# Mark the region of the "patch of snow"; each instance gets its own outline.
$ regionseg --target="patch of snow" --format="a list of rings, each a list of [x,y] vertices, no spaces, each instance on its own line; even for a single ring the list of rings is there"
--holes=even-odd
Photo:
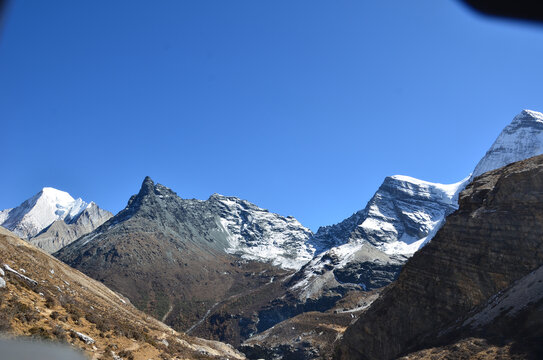
[[[81,340],[90,345],[95,343],[95,340],[91,338],[91,337],[80,332],[76,331],[72,329],[71,331]]]
[[[6,264],[4,264],[4,269],[7,271],[12,273],[21,278],[34,285],[38,285],[38,282],[24,275],[13,269]]]
[[[312,232],[303,226],[293,217],[284,217],[261,208],[241,199],[214,194],[209,199],[219,206],[222,210],[216,220],[217,226],[224,235],[228,244],[226,252],[238,255],[244,259],[268,262],[280,267],[288,269],[298,269],[313,258],[314,248],[308,243],[308,239],[312,236]]]
[[[496,169],[511,163],[529,158],[538,155],[543,154],[543,114],[539,112],[528,110],[524,110],[517,115],[509,125],[505,127],[482,159],[478,163],[473,172],[473,178],[482,174],[488,171]]]

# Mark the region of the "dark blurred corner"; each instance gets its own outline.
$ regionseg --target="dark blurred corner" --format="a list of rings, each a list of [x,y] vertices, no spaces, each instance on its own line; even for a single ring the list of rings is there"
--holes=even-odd
[[[511,18],[527,20],[538,22],[543,22],[543,0],[464,0],[460,0],[465,4],[479,12],[488,15]]]
[[[4,28],[4,24],[8,6],[9,0],[0,0],[0,41],[1,39],[2,33]]]

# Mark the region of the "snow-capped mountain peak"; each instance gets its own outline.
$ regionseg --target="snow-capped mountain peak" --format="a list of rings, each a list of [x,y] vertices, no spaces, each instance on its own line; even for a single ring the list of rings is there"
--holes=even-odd
[[[472,178],[480,175],[485,172],[493,170],[514,162],[538,155],[543,154],[543,114],[532,110],[524,110],[514,118],[509,125],[505,127],[486,154],[479,162],[475,168]]]
[[[364,209],[359,211],[339,224],[320,228],[311,241],[319,253],[328,249],[351,242],[367,241],[379,249],[389,254],[412,254],[431,238],[436,228],[440,225],[445,216],[457,209],[457,196],[467,182],[468,178],[453,184],[442,184],[425,181],[402,175],[395,175],[387,177]]]
[[[74,199],[69,193],[50,187],[44,187],[41,191],[15,208],[3,211],[3,219],[2,226],[14,232],[18,235],[24,238],[30,238],[36,235],[45,228],[57,220],[70,220],[74,219],[90,205],[81,199]]]

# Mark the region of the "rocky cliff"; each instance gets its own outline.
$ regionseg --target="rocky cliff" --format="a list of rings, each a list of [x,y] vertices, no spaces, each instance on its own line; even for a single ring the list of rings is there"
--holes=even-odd
[[[430,243],[414,255],[406,264],[398,279],[371,307],[354,325],[348,328],[337,352],[337,359],[391,359],[403,354],[434,345],[439,334],[451,327],[478,306],[482,305],[493,295],[505,289],[543,264],[543,156],[538,156],[476,177],[460,195],[459,210],[448,217],[445,224]]]

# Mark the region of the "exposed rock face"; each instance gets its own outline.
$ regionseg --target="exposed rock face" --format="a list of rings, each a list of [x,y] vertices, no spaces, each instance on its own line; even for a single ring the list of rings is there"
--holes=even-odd
[[[63,220],[57,220],[43,230],[35,236],[29,239],[29,242],[49,253],[55,252],[74,241],[78,238],[93,231],[113,216],[111,213],[98,207],[95,203],[91,202],[85,209],[74,218],[67,218]]]
[[[543,264],[543,156],[538,156],[485,174],[475,179],[460,195],[460,209],[448,217],[445,224],[430,243],[414,255],[406,264],[398,279],[371,307],[355,324],[347,329],[338,351],[338,359],[390,359],[434,344],[439,334],[467,315],[469,311],[482,304],[490,297]]]
[[[348,290],[356,289],[363,290],[371,290],[387,285],[396,279],[406,259],[431,238],[441,225],[445,217],[457,208],[457,194],[463,187],[467,179],[455,184],[447,185],[431,183],[404,176],[387,177],[365,208],[339,224],[321,228],[311,240],[318,250],[333,246],[318,254],[307,264],[299,270],[290,282],[291,286],[290,291],[302,303],[310,299],[314,301],[324,297],[339,297]]]
[[[292,216],[284,217],[260,208],[249,202],[235,197],[230,197],[214,194],[205,202],[200,202],[207,207],[206,212],[216,214],[221,229],[225,232],[229,245],[226,251],[240,256],[245,259],[266,262],[270,262],[274,265],[289,269],[298,269],[312,258],[315,250],[308,244],[308,240],[313,234],[309,229],[304,227]]]
[[[543,359],[543,265],[514,283],[507,289],[494,295],[485,303],[469,313],[467,319],[458,321],[451,327],[441,333],[440,342],[448,345],[423,350],[410,354],[404,359],[441,359],[446,358],[509,359]]]
[[[383,183],[363,210],[359,211],[339,224],[319,228],[312,240],[318,252],[351,242],[366,241],[388,254],[411,254],[415,252],[445,217],[457,208],[456,195],[465,185],[466,179],[454,184],[446,185],[428,182],[405,176],[398,175],[385,178]]]
[[[87,203],[81,199],[75,199],[65,192],[49,187],[45,187],[37,194],[14,209],[7,209],[0,212],[0,225],[16,233],[19,236],[30,241],[35,245],[51,253],[70,243],[79,237],[95,229],[114,215],[100,208],[93,202]]]
[[[486,154],[477,165],[472,174],[472,178],[480,175],[488,171],[496,169],[511,163],[529,158],[538,155],[543,154],[543,113],[528,110],[524,110],[513,119],[513,120],[500,134]]]
[[[342,222],[331,226],[321,227],[311,240],[316,250],[316,255],[310,264],[304,267],[304,278],[309,281],[316,276],[324,274],[320,265],[322,258],[319,254],[326,251],[333,251],[330,255],[342,259],[333,268],[346,269],[351,268],[363,277],[370,278],[371,274],[363,275],[362,267],[355,262],[340,257],[351,256],[357,246],[367,242],[388,255],[393,257],[392,262],[402,261],[401,255],[408,257],[431,240],[444,221],[445,217],[457,208],[457,195],[473,177],[516,161],[523,160],[543,153],[543,114],[524,109],[503,131],[486,154],[477,165],[472,176],[452,185],[434,184],[404,176],[387,177],[367,206]],[[396,277],[397,273],[390,271],[386,277],[391,281]],[[310,269],[315,269],[313,275]]]
[[[181,199],[171,190],[146,178],[139,193],[130,199],[126,208],[99,228],[57,252],[55,256],[127,296],[139,307],[178,329],[195,331],[201,326],[214,330],[220,325],[206,327],[208,318],[216,314],[224,302],[244,297],[247,306],[253,303],[266,303],[276,295],[275,291],[262,293],[257,296],[252,292],[274,281],[280,282],[289,272],[273,265],[293,266],[305,252],[303,239],[311,234],[293,218],[283,218],[239,199],[215,195],[206,201]],[[223,332],[228,340],[240,342],[238,322],[247,321],[241,314]],[[263,262],[249,261],[255,256]]]
[[[351,243],[336,247],[319,255],[295,274],[289,282],[290,286],[289,291],[302,302],[311,299],[315,300],[324,297],[341,294],[348,290],[357,289],[367,291],[379,288],[388,284],[396,279],[406,258],[402,256],[388,255],[367,242],[363,243]]]

